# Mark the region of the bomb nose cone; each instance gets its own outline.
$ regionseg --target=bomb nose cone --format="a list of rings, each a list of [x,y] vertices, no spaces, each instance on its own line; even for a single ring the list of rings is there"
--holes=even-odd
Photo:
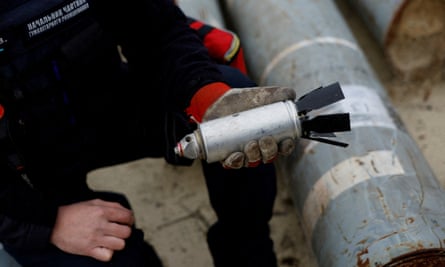
[[[176,155],[190,159],[195,159],[199,158],[202,153],[200,153],[199,145],[197,141],[196,137],[194,133],[187,135],[179,141],[175,147],[174,146],[174,151]]]

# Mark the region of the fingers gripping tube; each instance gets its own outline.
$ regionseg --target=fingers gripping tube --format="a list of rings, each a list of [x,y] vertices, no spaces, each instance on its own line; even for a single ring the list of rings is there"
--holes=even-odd
[[[349,113],[316,116],[310,119],[307,113],[314,110],[345,98],[338,83],[316,89],[300,98],[295,102],[290,100],[278,102],[201,123],[193,133],[187,135],[177,143],[174,152],[179,156],[191,159],[202,159],[210,163],[219,161],[224,159],[232,153],[238,151],[243,151],[245,144],[252,140],[257,140],[265,136],[272,136],[278,144],[285,139],[305,138],[343,147],[348,145],[322,137],[335,137],[333,131],[350,131]]]

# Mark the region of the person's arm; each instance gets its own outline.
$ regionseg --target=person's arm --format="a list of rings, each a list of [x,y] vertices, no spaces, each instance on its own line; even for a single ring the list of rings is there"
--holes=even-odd
[[[37,249],[46,247],[49,243],[52,227],[56,217],[57,212],[57,208],[46,201],[42,197],[37,191],[33,189],[23,180],[19,176],[15,175],[3,159],[0,163],[0,242],[6,245],[18,248],[31,249]]]
[[[56,207],[46,200],[23,180],[8,169],[3,160],[0,164],[0,242],[5,245],[22,250],[36,250],[43,249],[51,244],[68,253],[87,256],[103,261],[109,261],[116,250],[122,250],[125,246],[125,239],[131,235],[131,227],[134,223],[134,217],[133,212],[117,203],[97,199]]]
[[[145,90],[165,90],[166,103],[178,110],[185,110],[196,91],[208,84],[216,82],[222,82],[223,78],[216,65],[210,58],[207,50],[198,36],[189,26],[185,14],[170,0],[154,0],[138,1],[132,4],[125,4],[121,1],[110,0],[112,1],[97,1],[92,4],[96,13],[103,23],[104,28],[113,32],[121,47],[124,55],[128,60],[129,67],[134,73],[138,73],[142,76],[157,76],[157,81],[145,81],[147,85]],[[163,87],[154,89],[149,85],[159,85]]]
[[[175,110],[183,111],[192,116],[199,122],[205,113],[208,107],[212,107],[213,103],[231,91],[229,86],[225,82],[215,63],[210,57],[208,51],[198,36],[187,22],[187,18],[180,8],[171,0],[150,0],[131,5],[121,5],[120,1],[97,2],[96,10],[103,21],[104,27],[112,30],[121,45],[123,54],[128,60],[129,68],[143,75],[144,71],[148,74],[158,73],[160,83],[147,81],[147,88],[152,84],[166,90],[164,97],[165,103]],[[245,164],[245,158],[256,163],[261,159],[268,163],[275,159],[278,152],[278,145],[273,139],[268,143],[267,150],[275,151],[264,157],[260,153],[260,149],[256,144],[248,153],[242,152],[236,153],[234,157],[230,157],[222,164],[227,168],[240,168],[244,166],[256,166],[256,164]],[[295,94],[291,89],[287,89],[294,94],[286,94],[285,98],[294,98]],[[101,12],[100,10],[113,10],[112,13]],[[289,154],[291,147],[283,154]],[[265,104],[272,99],[266,99]],[[255,93],[263,90],[254,90]],[[100,8],[101,3],[104,7]]]
[[[198,35],[209,52],[210,57],[220,64],[228,65],[236,68],[244,74],[247,75],[247,71],[243,51],[239,37],[233,32],[220,28],[214,26],[194,18],[188,16],[188,22],[190,27],[195,30]]]

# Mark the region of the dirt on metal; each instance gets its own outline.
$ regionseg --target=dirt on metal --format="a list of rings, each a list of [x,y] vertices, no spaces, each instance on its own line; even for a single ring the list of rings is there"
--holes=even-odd
[[[404,3],[395,17],[387,35],[385,45],[388,58],[394,68],[395,74],[399,75],[406,80],[419,80],[432,75],[440,73],[445,61],[445,1],[441,0],[410,0]]]

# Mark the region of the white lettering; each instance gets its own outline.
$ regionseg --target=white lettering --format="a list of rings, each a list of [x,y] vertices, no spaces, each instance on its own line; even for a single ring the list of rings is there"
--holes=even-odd
[[[34,37],[59,25],[63,22],[67,21],[81,13],[87,10],[89,7],[87,0],[74,0],[66,5],[45,15],[27,23],[28,35],[30,37]]]
[[[63,21],[59,18],[59,19],[53,21],[35,29],[31,31],[29,31],[29,37],[33,37],[46,31],[58,25]]]
[[[31,22],[26,26],[28,26],[28,30],[35,30],[36,28],[44,26],[46,24],[51,23],[61,17],[63,14],[62,9],[61,11],[60,9],[53,12],[52,12],[48,15],[46,15]]]

